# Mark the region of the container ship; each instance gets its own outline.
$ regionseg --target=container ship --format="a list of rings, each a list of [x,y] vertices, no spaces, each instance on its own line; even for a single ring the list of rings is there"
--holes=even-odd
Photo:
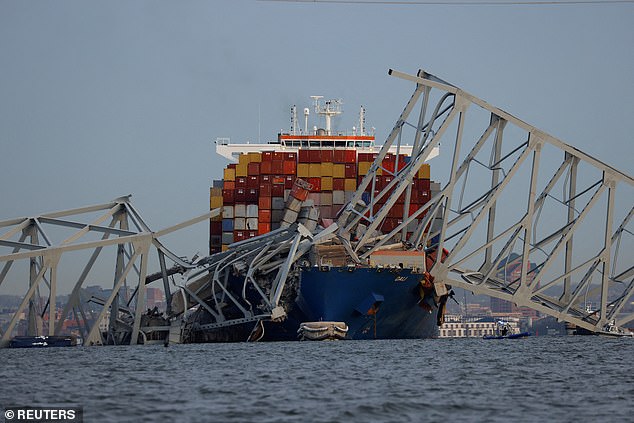
[[[296,106],[291,107],[291,127],[289,131],[279,133],[276,140],[259,144],[233,144],[226,138],[216,139],[216,152],[231,162],[223,169],[223,180],[214,180],[210,192],[210,209],[221,209],[222,213],[210,220],[209,252],[211,256],[223,254],[248,241],[299,223],[313,233],[318,233],[333,225],[345,206],[352,200],[362,179],[367,175],[381,147],[375,145],[374,133],[365,130],[365,109],[361,106],[358,126],[346,133],[331,130],[331,119],[342,113],[340,100],[322,101],[320,97],[313,97],[315,111],[325,122],[325,127],[308,130],[310,109],[304,109],[304,130],[299,127]],[[363,263],[353,261],[342,244],[332,242],[312,246],[292,267],[291,280],[284,289],[285,314],[283,319],[260,319],[254,329],[252,322],[222,327],[214,324],[214,318],[200,307],[189,320],[197,322],[193,342],[242,340],[255,338],[259,340],[297,340],[306,322],[342,322],[346,339],[436,338],[443,311],[442,303],[424,276],[426,255],[424,251],[400,249],[388,249],[375,252]],[[367,202],[370,189],[381,190],[391,182],[397,172],[410,162],[411,146],[401,146],[387,153],[362,199]],[[413,179],[409,209],[410,215],[429,200],[436,185],[430,181],[430,166],[424,163]],[[390,210],[380,227],[380,233],[387,234],[403,222],[404,194]],[[227,284],[237,297],[245,294],[246,284],[237,279]],[[226,306],[223,313],[224,320],[232,316],[232,306]],[[415,231],[417,220],[406,227],[408,232]]]

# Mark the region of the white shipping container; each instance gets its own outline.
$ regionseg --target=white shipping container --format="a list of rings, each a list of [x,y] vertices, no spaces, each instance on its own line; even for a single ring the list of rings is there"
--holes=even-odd
[[[249,218],[258,218],[258,205],[247,205],[246,212],[246,217]]]
[[[247,218],[246,221],[246,230],[252,231],[257,230],[258,230],[258,218],[256,217],[254,218]]]
[[[222,214],[223,218],[229,219],[233,219],[234,217],[234,206],[224,206],[223,208],[223,212]]]
[[[237,218],[245,218],[247,217],[246,212],[246,205],[244,204],[236,204],[234,210],[234,216]]]
[[[244,218],[235,218],[234,221],[234,230],[246,230],[246,219]]]
[[[345,192],[342,190],[336,190],[332,192],[333,197],[332,200],[333,204],[337,205],[341,205],[345,203]]]

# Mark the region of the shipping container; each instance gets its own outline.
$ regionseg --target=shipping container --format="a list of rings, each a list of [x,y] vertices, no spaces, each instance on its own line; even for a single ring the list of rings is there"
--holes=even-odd
[[[332,191],[333,189],[333,178],[331,177],[325,176],[321,178],[321,191]]]
[[[260,173],[260,162],[252,162],[250,163],[249,163],[247,168],[249,176],[254,175],[259,175]]]
[[[308,163],[303,163],[299,162],[297,166],[297,176],[302,178],[306,178],[310,176],[310,164]],[[300,152],[302,151],[304,150],[300,150]]]
[[[261,195],[258,200],[258,204],[259,210],[265,209],[269,209],[270,210],[272,206],[272,201],[270,196],[263,196]]]

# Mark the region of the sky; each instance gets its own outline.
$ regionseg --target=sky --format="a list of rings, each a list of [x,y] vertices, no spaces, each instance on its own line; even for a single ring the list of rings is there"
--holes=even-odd
[[[227,161],[214,153],[213,142],[217,137],[229,137],[236,142],[274,139],[281,128],[289,129],[289,106],[309,107],[311,94],[343,99],[344,115],[339,125],[347,129],[356,124],[359,106],[365,106],[367,124],[376,128],[377,141],[383,142],[413,90],[412,84],[387,75],[389,67],[414,75],[420,67],[632,176],[633,172],[634,96],[634,4],[520,5],[463,5],[312,3],[241,0],[222,1],[32,1],[0,0],[0,220],[102,203],[127,194],[155,231],[202,214],[209,209],[209,187],[213,179],[219,179]],[[208,228],[204,225],[171,238],[168,246],[183,257],[208,250]]]

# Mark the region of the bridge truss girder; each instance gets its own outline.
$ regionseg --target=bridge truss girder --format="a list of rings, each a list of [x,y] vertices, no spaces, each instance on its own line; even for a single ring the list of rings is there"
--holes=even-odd
[[[431,272],[439,293],[448,284],[525,306],[595,332],[605,331],[608,327],[623,326],[634,320],[634,310],[626,310],[634,292],[634,270],[631,252],[634,247],[632,226],[634,179],[623,173],[470,94],[422,70],[415,76],[391,70],[389,74],[416,83],[416,88],[371,168],[339,219],[339,235],[353,257],[361,263],[373,252],[399,238],[411,249],[435,248],[448,250],[443,262],[439,253]],[[450,158],[444,169],[444,184],[423,207],[408,216],[412,179],[423,163],[442,142],[444,157]],[[412,159],[402,170],[393,172],[393,181],[378,193],[372,184],[379,170],[388,149],[410,140],[413,144]],[[377,232],[388,211],[405,195],[403,222],[388,234]],[[360,202],[363,192],[370,190],[370,201]],[[412,221],[419,223],[414,231],[407,229]],[[419,115],[410,120],[410,115],[418,107]],[[377,208],[379,199],[385,204]],[[357,231],[362,223],[365,230]]]
[[[148,328],[141,327],[141,317],[145,310],[145,304],[148,262],[151,252],[156,252],[161,266],[160,277],[154,279],[162,279],[167,299],[170,304],[166,257],[182,273],[196,266],[175,255],[165,248],[158,238],[190,225],[207,220],[219,214],[220,210],[214,210],[198,217],[158,232],[151,231],[126,196],[108,203],[10,220],[0,221],[0,279],[0,289],[9,275],[13,276],[12,267],[20,267],[20,262],[27,262],[28,266],[17,269],[19,281],[25,280],[18,273],[28,267],[28,288],[4,332],[0,332],[0,347],[7,346],[23,312],[28,312],[29,319],[28,334],[33,336],[60,335],[64,321],[72,311],[80,325],[85,344],[98,345],[117,342],[117,334],[113,333],[123,314],[129,315],[130,344],[135,344]],[[103,306],[97,315],[87,312],[81,298],[81,292],[96,262],[109,249],[115,249],[115,265],[112,291],[107,299],[96,301]],[[69,300],[59,316],[56,302],[58,281],[63,257],[79,253],[90,251],[82,271],[74,284]],[[133,295],[128,299],[120,298],[119,289],[133,280],[136,285]],[[105,338],[99,329],[99,324],[106,316],[110,312],[110,330]],[[43,334],[41,320],[48,318],[48,330]],[[73,269],[78,264],[73,261]]]

